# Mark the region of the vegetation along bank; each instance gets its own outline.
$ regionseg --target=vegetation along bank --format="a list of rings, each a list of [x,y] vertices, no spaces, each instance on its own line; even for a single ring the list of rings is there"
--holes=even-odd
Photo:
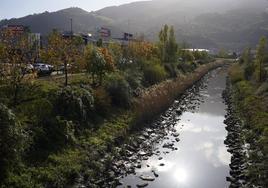
[[[35,60],[29,55],[31,49],[24,35],[18,38],[10,33],[5,33],[5,40],[0,43],[0,146],[0,181],[1,187],[64,187],[75,184],[85,178],[94,185],[98,185],[98,178],[103,175],[113,159],[106,153],[116,153],[116,146],[120,145],[127,135],[141,126],[143,122],[149,120],[165,109],[188,87],[194,83],[210,70],[221,65],[222,61],[211,62],[215,59],[205,52],[184,50],[184,45],[176,44],[173,27],[165,25],[159,34],[159,40],[156,44],[145,41],[141,38],[126,45],[122,45],[114,43],[103,44],[101,40],[96,44],[82,45],[80,37],[63,38],[57,31],[53,31],[49,36],[48,44],[41,49],[40,58],[45,62],[53,64],[55,70],[63,66],[63,74],[56,70],[54,75],[41,78],[36,78],[36,72],[25,71],[28,63]],[[12,41],[16,41],[16,49],[14,49]]]
[[[267,46],[266,38],[262,37],[258,46],[256,56],[253,56],[250,49],[245,49],[245,50],[239,62],[230,67],[228,87],[224,93],[224,97],[228,105],[228,113],[225,122],[227,125],[228,135],[225,142],[229,148],[228,150],[232,155],[230,167],[230,176],[226,179],[231,182],[231,187],[267,187],[268,183],[268,100],[268,84],[267,79],[268,57],[266,52]]]

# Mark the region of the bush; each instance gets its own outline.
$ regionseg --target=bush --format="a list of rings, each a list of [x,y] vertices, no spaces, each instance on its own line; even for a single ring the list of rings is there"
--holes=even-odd
[[[254,72],[254,65],[252,64],[248,64],[250,65],[245,65],[244,70],[244,75],[245,79],[250,80]]]
[[[232,83],[236,83],[240,81],[244,80],[244,72],[242,68],[241,68],[239,64],[234,64],[236,65],[231,66],[229,70],[229,75]]]
[[[266,94],[267,96],[268,92],[268,83],[267,82],[263,82],[265,83],[261,83],[263,84],[257,89],[256,94],[258,95],[262,95]]]
[[[164,68],[159,64],[155,64],[151,62],[148,62],[145,66],[143,71],[144,75],[144,82],[145,86],[148,86],[156,84],[166,79],[167,78],[167,74]]]
[[[132,68],[134,69],[129,69],[125,71],[125,76],[126,80],[129,84],[132,89],[134,90],[138,88],[142,87],[142,83],[143,75],[142,71],[138,70],[136,69],[138,68]]]
[[[193,72],[197,67],[197,65],[195,63],[191,62],[182,62],[178,64],[177,68],[183,72],[184,73]]]
[[[95,90],[94,91],[94,104],[97,115],[98,114],[105,116],[108,114],[111,107],[111,98],[107,92],[103,87],[100,87]]]
[[[164,66],[167,73],[168,73],[169,77],[169,78],[173,78],[177,77],[176,66],[176,65],[172,63],[173,64],[165,64],[165,66]]]
[[[70,120],[75,120],[79,121],[84,120],[84,121],[88,120],[93,109],[94,105],[94,99],[89,90],[79,87],[71,87],[69,86],[62,89],[56,94],[55,109],[57,113],[58,114]]]
[[[247,97],[251,95],[253,92],[253,88],[249,82],[247,81],[242,81],[238,82],[235,86],[236,91],[235,89],[236,93],[237,91],[237,96],[241,97],[237,100],[240,101],[238,100],[243,100]]]
[[[18,122],[17,121],[15,115],[5,106],[1,104],[0,105],[0,158],[0,182],[2,182],[7,178],[12,170],[18,167],[17,163],[19,162],[19,159],[24,147],[25,135],[22,128],[20,123]],[[1,187],[1,183],[0,183],[0,187]]]
[[[131,102],[131,89],[128,83],[123,76],[118,73],[113,73],[108,76],[108,77],[105,84],[105,87],[110,96],[112,100],[112,104],[113,104],[119,107],[123,107],[126,108],[130,106]]]

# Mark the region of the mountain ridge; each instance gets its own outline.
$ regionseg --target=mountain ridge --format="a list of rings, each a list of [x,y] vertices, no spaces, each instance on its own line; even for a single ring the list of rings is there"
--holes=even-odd
[[[200,0],[197,4],[195,0],[168,0],[164,2],[159,0],[152,1],[143,1],[130,3],[117,6],[111,6],[95,11],[89,12],[78,7],[72,7],[53,12],[45,12],[38,14],[34,14],[23,17],[0,21],[0,26],[11,24],[21,24],[30,26],[31,31],[41,33],[46,35],[53,29],[57,29],[61,31],[70,30],[70,18],[73,18],[73,28],[75,32],[95,32],[97,27],[108,27],[112,29],[113,37],[118,37],[122,35],[122,32],[131,32],[134,34],[143,34],[149,40],[156,41],[160,28],[165,24],[174,25],[178,41],[186,41],[194,47],[211,48],[219,48],[240,49],[247,45],[251,46],[255,46],[258,41],[259,35],[267,35],[268,24],[266,20],[268,20],[268,11],[266,11],[268,6],[268,1],[264,0],[258,0],[259,3],[253,2],[249,0],[238,0],[234,2],[231,0],[224,0],[220,2],[215,2],[211,0]]]

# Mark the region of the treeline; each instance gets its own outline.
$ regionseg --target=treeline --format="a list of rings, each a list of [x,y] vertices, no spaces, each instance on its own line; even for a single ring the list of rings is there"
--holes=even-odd
[[[63,37],[59,32],[54,31],[48,36],[48,45],[41,49],[39,55],[43,62],[53,65],[56,71],[63,67],[64,76],[59,75],[38,79],[35,72],[29,72],[27,68],[29,64],[33,64],[37,58],[33,47],[29,42],[26,35],[16,36],[6,32],[0,43],[0,177],[1,187],[63,187],[74,182],[83,169],[89,177],[97,177],[99,172],[105,171],[104,167],[99,164],[98,160],[102,157],[107,145],[103,145],[104,142],[112,144],[113,139],[110,135],[124,134],[133,119],[132,115],[129,111],[134,97],[139,97],[145,88],[170,78],[175,78],[193,71],[201,64],[207,63],[213,59],[206,52],[188,51],[176,42],[173,28],[166,25],[159,34],[159,42],[155,43],[147,42],[141,38],[135,41],[129,41],[127,45],[123,45],[116,43],[104,43],[100,40],[95,44],[84,45],[81,37]]]
[[[245,49],[239,62],[230,68],[230,76],[232,87],[233,102],[242,121],[242,136],[241,141],[248,145],[248,155],[243,156],[247,161],[246,165],[247,173],[245,175],[250,178],[247,181],[249,187],[266,187],[268,183],[267,179],[268,155],[268,94],[268,56],[267,39],[262,36],[254,54],[249,48]]]

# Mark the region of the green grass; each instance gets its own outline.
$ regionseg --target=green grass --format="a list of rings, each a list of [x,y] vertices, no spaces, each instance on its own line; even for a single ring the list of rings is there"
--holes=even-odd
[[[250,164],[249,169],[249,173],[250,177],[248,181],[253,185],[258,186],[265,187],[267,184],[267,168],[268,164],[267,160],[268,154],[268,149],[267,145],[268,141],[268,107],[266,101],[268,101],[268,94],[265,83],[261,85],[260,84],[256,84],[252,81],[247,81],[243,79],[238,75],[233,73],[235,72],[238,73],[243,71],[242,68],[236,65],[234,70],[231,71],[229,75],[231,77],[232,85],[233,102],[237,112],[243,123],[242,125],[243,131],[243,138],[246,143],[250,144],[249,157]]]

